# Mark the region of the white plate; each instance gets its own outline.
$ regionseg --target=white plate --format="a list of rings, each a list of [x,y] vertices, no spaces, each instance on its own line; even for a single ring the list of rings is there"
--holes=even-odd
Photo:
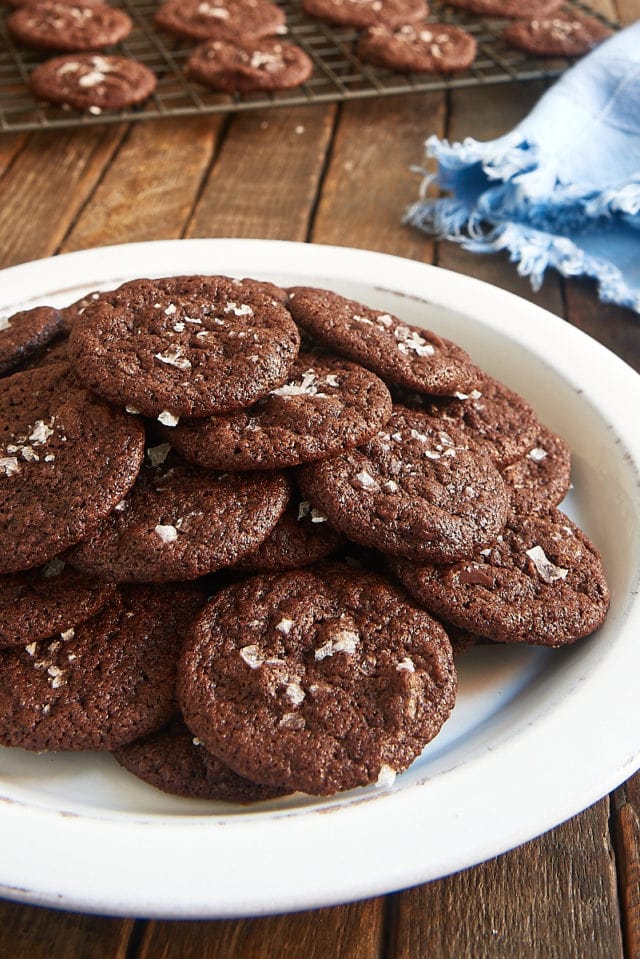
[[[248,809],[168,797],[128,775],[106,754],[33,755],[19,750],[0,750],[0,895],[30,902],[111,914],[175,917],[212,917],[253,915],[327,905],[391,891],[448,874],[505,851],[570,817],[611,790],[640,766],[640,699],[636,690],[640,666],[640,498],[639,377],[619,359],[563,321],[518,298],[474,280],[414,262],[365,251],[264,241],[197,240],[148,243],[88,251],[15,267],[0,273],[0,313],[39,303],[67,304],[91,288],[110,288],[130,277],[202,272],[252,276],[281,283],[325,286],[443,333],[467,348],[478,363],[528,397],[545,423],[568,439],[574,454],[574,486],[565,506],[601,549],[613,594],[608,622],[596,634],[569,649],[477,648],[460,661],[460,699],[448,724],[415,764],[388,789],[365,789],[326,800],[297,798]]]

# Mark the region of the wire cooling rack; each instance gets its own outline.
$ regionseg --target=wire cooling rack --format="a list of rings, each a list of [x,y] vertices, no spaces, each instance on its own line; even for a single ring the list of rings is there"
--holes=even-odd
[[[43,55],[15,43],[6,30],[5,17],[0,16],[0,132],[66,128],[113,122],[136,121],[166,117],[222,113],[261,108],[341,101],[415,92],[424,92],[556,77],[570,64],[567,60],[537,58],[511,48],[502,40],[503,20],[474,17],[440,4],[438,0],[432,1],[430,19],[459,25],[474,35],[478,44],[478,57],[468,70],[447,78],[422,73],[404,74],[364,64],[353,54],[358,31],[328,25],[306,16],[301,8],[301,0],[284,0],[281,4],[287,16],[288,39],[302,47],[312,59],[315,68],[309,80],[294,90],[231,96],[206,91],[198,84],[185,80],[183,69],[194,44],[177,41],[155,29],[153,19],[158,4],[152,0],[120,0],[119,5],[131,16],[134,26],[131,35],[116,48],[118,52],[146,64],[158,77],[157,91],[141,106],[93,115],[44,105],[35,101],[29,92],[27,81],[31,70],[44,59]],[[568,0],[564,8],[596,17],[614,29],[618,26],[607,20],[579,0]]]

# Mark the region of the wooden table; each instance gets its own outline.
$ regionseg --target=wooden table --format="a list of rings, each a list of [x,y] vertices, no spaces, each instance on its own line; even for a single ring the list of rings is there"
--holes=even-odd
[[[0,268],[65,251],[125,242],[184,237],[259,237],[333,244],[384,251],[473,275],[524,296],[565,318],[640,369],[640,318],[629,311],[599,304],[592,283],[549,276],[537,295],[502,256],[474,256],[449,243],[438,244],[401,224],[403,210],[417,195],[419,177],[409,169],[423,161],[422,142],[429,133],[487,140],[513,127],[528,111],[544,89],[533,83],[462,91],[303,107],[224,117],[160,121],[59,132],[0,136]],[[640,773],[585,812],[536,840],[487,863],[421,887],[359,903],[293,915],[238,921],[153,921],[92,917],[0,902],[0,956],[4,959],[264,959],[455,959],[497,957],[508,959],[610,959],[640,957]],[[619,0],[617,11],[608,0],[600,0],[604,11],[628,23],[640,17],[640,0]]]

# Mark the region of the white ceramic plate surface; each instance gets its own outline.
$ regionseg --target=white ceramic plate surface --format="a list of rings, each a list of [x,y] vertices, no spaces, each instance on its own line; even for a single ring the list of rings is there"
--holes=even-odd
[[[178,917],[215,917],[266,914],[338,903],[395,890],[451,873],[514,847],[568,818],[607,793],[640,766],[640,598],[640,438],[636,419],[640,404],[640,378],[618,358],[563,321],[518,298],[470,278],[409,261],[365,251],[268,241],[195,240],[137,244],[82,252],[11,268],[0,273],[0,315],[41,303],[66,305],[93,288],[110,289],[128,278],[202,272],[266,278],[279,283],[325,286],[448,336],[467,348],[478,364],[523,394],[536,408],[542,421],[568,439],[574,454],[573,490],[563,506],[601,549],[613,594],[608,621],[596,634],[568,649],[476,648],[461,659],[458,703],[450,720],[413,766],[388,789],[363,789],[329,799],[299,797],[250,808],[171,798],[134,779],[105,754],[38,755],[0,748],[0,895],[22,901],[109,914]]]

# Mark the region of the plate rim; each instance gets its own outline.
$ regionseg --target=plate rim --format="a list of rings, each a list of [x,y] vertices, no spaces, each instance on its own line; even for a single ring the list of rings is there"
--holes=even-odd
[[[640,766],[640,722],[637,733],[623,738],[613,750],[600,729],[599,746],[607,749],[611,764],[605,775],[582,776],[579,801],[573,793],[555,804],[552,817],[543,807],[532,809],[526,824],[512,821],[505,795],[497,805],[506,817],[500,838],[482,835],[483,819],[492,812],[487,796],[480,796],[474,810],[447,810],[446,831],[466,837],[454,856],[441,840],[429,848],[412,833],[407,855],[401,863],[385,860],[392,847],[389,836],[376,848],[363,848],[364,838],[375,833],[381,816],[413,827],[420,823],[425,791],[420,783],[324,809],[268,811],[248,818],[216,816],[170,817],[163,815],[78,815],[37,807],[0,794],[0,821],[4,818],[7,841],[0,878],[0,896],[30,903],[114,915],[140,915],[169,918],[205,918],[260,915],[326,906],[389,892],[455,872],[513,848],[576,814],[617,786]],[[529,301],[477,279],[402,257],[353,248],[272,240],[214,238],[153,241],[84,250],[20,264],[0,271],[3,291],[23,288],[25,277],[38,286],[52,269],[59,275],[96,267],[99,272],[114,264],[133,265],[153,254],[154,263],[180,263],[189,250],[197,263],[200,255],[218,254],[222,260],[244,260],[264,273],[263,262],[281,258],[280,273],[300,274],[299,263],[321,283],[318,263],[331,265],[325,279],[348,279],[407,296],[401,285],[425,282],[425,301],[465,312],[460,300],[468,295],[471,305],[465,314],[544,359],[532,330],[553,331],[571,354],[579,372],[565,371],[565,358],[559,364],[565,380],[578,388],[583,361],[601,362],[615,380],[622,401],[640,398],[640,377],[622,359],[578,329]],[[140,863],[163,838],[167,817],[178,834],[174,857],[184,862],[201,852],[223,855],[229,871],[224,888],[216,887],[214,900],[197,889],[211,875],[200,866],[192,869],[176,897]],[[115,895],[103,878],[92,887],[64,880],[55,864],[63,842],[68,863],[73,864],[96,828],[104,838],[102,869],[115,870],[115,857],[136,848],[140,853],[134,867],[127,863],[127,886]],[[445,802],[479,764],[485,776],[516,759],[532,733],[526,729],[467,761],[428,779],[433,802]],[[279,868],[277,849],[309,845],[309,827],[322,854],[311,881],[303,881],[295,869]],[[241,889],[242,872],[232,857],[255,855],[256,832],[266,843],[255,883]],[[629,424],[614,417],[616,432],[640,475],[640,443]],[[25,837],[51,865],[35,877],[24,867]],[[540,793],[566,774],[566,758],[552,756],[539,787]],[[640,600],[629,597],[622,622],[625,632],[640,624]],[[596,382],[588,398],[599,409],[607,404],[605,387]],[[501,306],[518,314],[510,331],[499,317]],[[627,693],[619,698],[618,709],[625,717],[632,702]],[[572,708],[591,683],[589,677],[569,700]],[[556,704],[554,723],[568,708],[566,703]],[[612,681],[610,655],[602,678]],[[512,783],[508,798],[512,803],[520,798]],[[267,867],[273,864],[280,883],[277,887]],[[544,732],[549,716],[533,723]],[[388,277],[390,282],[375,282],[375,277]],[[640,572],[636,571],[635,591],[639,586]]]

